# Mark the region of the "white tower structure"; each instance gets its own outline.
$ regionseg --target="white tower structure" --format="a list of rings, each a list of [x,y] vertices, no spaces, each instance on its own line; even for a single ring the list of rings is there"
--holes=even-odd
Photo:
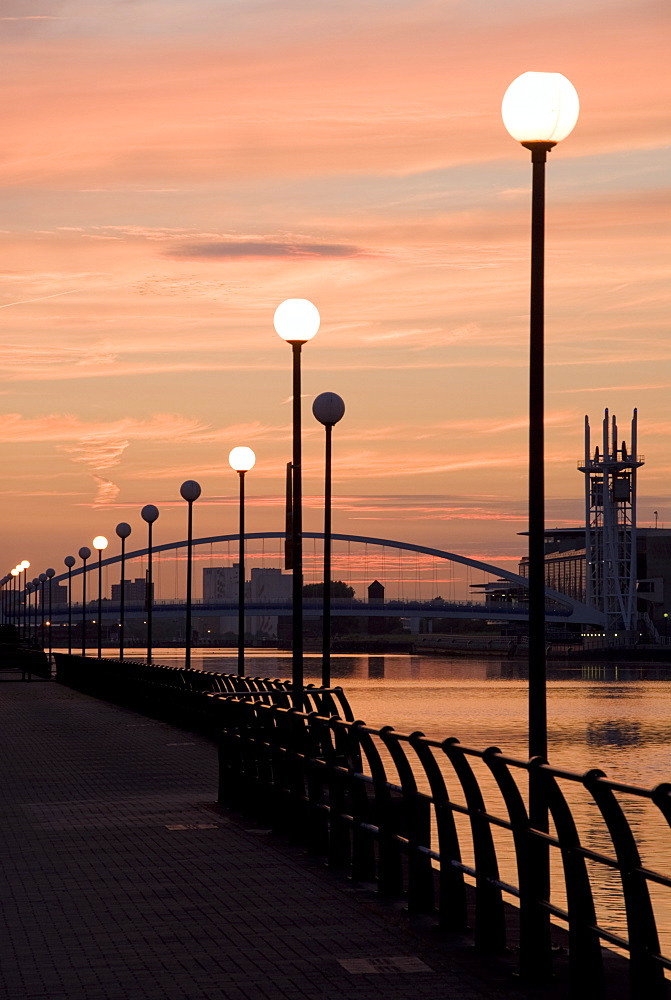
[[[606,408],[603,424],[602,450],[597,445],[592,456],[591,450],[589,417],[585,416],[585,459],[578,469],[585,474],[586,602],[606,614],[608,632],[629,631],[636,628],[636,471],[645,461],[637,452],[637,409],[633,412],[629,452],[623,439],[619,447],[616,416],[610,419]]]

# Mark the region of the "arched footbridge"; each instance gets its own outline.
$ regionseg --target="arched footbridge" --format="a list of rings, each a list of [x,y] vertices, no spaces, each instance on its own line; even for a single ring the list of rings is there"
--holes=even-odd
[[[400,600],[370,601],[353,599],[333,599],[332,615],[395,616],[429,618],[458,618],[524,620],[528,619],[528,609],[524,603],[428,600]],[[496,565],[444,550],[403,541],[333,532],[332,540],[376,546],[428,556],[479,570],[522,588],[528,588],[528,579]],[[550,588],[546,588],[546,621],[551,622],[566,622],[604,627],[604,616],[596,609]],[[262,601],[246,600],[245,608],[247,615],[288,615],[292,609],[290,600],[273,598]],[[193,613],[231,615],[237,610],[237,602],[193,600]],[[226,543],[239,543],[239,535],[235,533],[210,536],[193,539],[193,547]],[[184,602],[176,600],[155,600],[155,613],[175,613],[184,607]],[[152,546],[152,554],[175,552],[188,546],[188,539]],[[245,540],[285,540],[285,532],[245,533]],[[304,603],[304,615],[317,617],[321,614],[322,601],[306,599]],[[148,556],[148,548],[143,548],[125,553],[126,562]],[[126,600],[126,614],[130,617],[143,614],[142,606]],[[117,603],[106,600],[103,609],[103,616],[115,614]],[[121,563],[121,555],[102,559],[103,568]],[[304,531],[303,539],[323,540],[323,533]],[[62,607],[52,609],[52,620],[59,621],[65,613]],[[90,560],[85,572],[97,572],[98,560]],[[55,584],[69,581],[67,572],[52,578]],[[72,568],[72,578],[82,574],[84,566]]]

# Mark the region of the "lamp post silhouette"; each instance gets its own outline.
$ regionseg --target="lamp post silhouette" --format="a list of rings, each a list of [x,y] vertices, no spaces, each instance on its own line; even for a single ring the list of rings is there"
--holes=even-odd
[[[319,312],[312,302],[305,299],[287,299],[278,306],[274,315],[274,326],[280,337],[292,346],[293,360],[293,413],[292,509],[292,538],[293,560],[292,603],[292,684],[294,707],[302,708],[303,676],[303,569],[302,546],[302,474],[301,419],[301,351],[303,345],[314,337],[320,326]]]
[[[315,398],[312,407],[313,415],[325,428],[325,479],[324,502],[324,556],[322,619],[322,686],[330,687],[331,615],[331,522],[332,434],[333,426],[344,416],[345,404],[340,396],[331,392],[324,392]]]
[[[46,574],[48,581],[48,620],[47,624],[49,628],[49,660],[51,660],[53,642],[52,621],[52,580],[55,575],[55,569],[50,567],[46,570]]]
[[[94,548],[98,551],[98,587],[97,642],[97,657],[101,660],[102,654],[102,552],[108,547],[108,541],[105,536],[99,535],[94,538],[92,543]]]
[[[502,112],[504,124],[511,136],[531,151],[532,173],[529,368],[529,483],[528,487],[529,657],[528,720],[530,757],[547,758],[547,721],[545,623],[545,585],[544,390],[544,314],[545,166],[548,152],[572,131],[579,113],[578,96],[571,83],[559,73],[524,73],[513,81],[503,97]],[[536,982],[546,980],[552,972],[547,957],[550,953],[550,930],[549,913],[541,913],[533,923],[536,946],[529,949],[521,971],[523,977]],[[539,779],[539,771],[529,771],[529,818],[532,829],[548,831],[548,807],[545,789]],[[549,898],[551,876],[547,843],[534,841],[529,848],[535,852],[539,898]]]
[[[45,644],[44,640],[45,618],[45,596],[44,585],[48,579],[46,573],[39,573],[40,589],[40,645],[43,650]]]
[[[86,592],[87,588],[86,571],[86,564],[88,559],[91,555],[91,551],[86,545],[80,548],[78,553],[83,562],[82,585],[82,637],[81,642],[82,656],[86,656]]]
[[[34,587],[32,581],[26,581],[24,588],[25,596],[25,607],[26,613],[23,619],[27,621],[27,625],[24,629],[24,638],[30,646],[31,642],[32,624],[32,610],[31,597]]]
[[[147,652],[146,661],[149,666],[152,661],[152,644],[153,638],[152,634],[153,616],[153,589],[152,566],[152,532],[153,524],[157,519],[159,515],[159,510],[154,504],[147,504],[142,508],[141,515],[143,519],[148,524],[148,565],[146,583],[146,600],[147,628],[146,632]]]
[[[20,571],[18,566],[12,569],[10,575],[12,582],[12,588],[10,591],[9,615],[12,622],[16,625],[18,617],[18,628],[19,638],[21,638],[21,625],[20,616],[16,614],[19,608],[17,599],[18,591],[18,578]]]
[[[578,96],[572,84],[559,73],[524,73],[513,81],[503,97],[502,112],[504,124],[511,136],[531,151],[532,173],[529,379],[529,504],[528,519],[529,549],[529,755],[547,757],[546,665],[545,642],[544,477],[544,255],[545,225],[545,165],[548,152],[571,132],[576,123],[579,110]]]
[[[40,584],[39,576],[32,579],[34,598],[33,604],[34,626],[33,637],[34,635],[34,643],[38,644],[38,619],[39,621],[38,595]]]
[[[193,480],[187,480],[180,486],[180,494],[187,503],[188,507],[187,522],[187,552],[186,585],[185,634],[185,667],[189,670],[191,663],[192,629],[192,568],[193,514],[193,503],[201,496],[201,489],[200,484]]]
[[[119,627],[119,660],[123,661],[124,651],[125,602],[125,539],[130,535],[132,530],[130,525],[126,522],[120,522],[116,527],[115,531],[121,542],[120,579]]]
[[[238,578],[238,675],[244,676],[245,670],[244,654],[245,644],[245,555],[244,545],[245,525],[245,502],[244,481],[245,473],[253,468],[256,460],[254,451],[247,447],[237,447],[232,449],[229,455],[229,464],[234,471],[238,472],[239,478],[239,555]]]
[[[68,570],[68,655],[72,655],[72,568],[75,564],[76,561],[74,556],[69,555],[64,558],[64,563]]]
[[[19,574],[18,585],[19,611],[19,618],[23,617],[24,634],[25,636],[26,624],[25,594],[21,594],[21,585],[20,576]],[[30,568],[30,563],[28,560],[24,560],[16,566],[19,572],[24,571],[24,592],[27,582],[27,569]],[[20,608],[22,604],[24,608]]]

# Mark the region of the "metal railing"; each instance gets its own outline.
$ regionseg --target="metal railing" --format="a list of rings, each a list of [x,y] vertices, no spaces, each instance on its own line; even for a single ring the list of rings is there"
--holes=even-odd
[[[507,944],[505,896],[517,900],[519,972],[529,982],[546,980],[552,968],[552,918],[568,928],[569,997],[598,999],[612,996],[604,984],[604,942],[629,954],[630,997],[642,1000],[667,998],[665,970],[671,969],[671,960],[661,954],[649,886],[671,887],[671,878],[643,866],[636,841],[618,798],[622,794],[650,800],[659,809],[664,826],[671,823],[671,785],[666,783],[649,790],[609,780],[596,768],[581,775],[551,766],[538,758],[526,761],[506,756],[495,747],[482,751],[463,746],[456,739],[432,740],[417,732],[407,735],[386,727],[377,730],[364,724],[252,701],[228,699],[221,706],[219,802],[255,816],[262,825],[287,833],[334,867],[345,868],[353,879],[375,883],[380,894],[404,896],[410,913],[435,913],[441,929],[467,930],[467,882],[474,882],[474,936],[477,949],[498,952]],[[607,827],[613,852],[605,853],[584,846],[573,815],[561,786],[565,781],[586,789]],[[597,866],[619,873],[627,930],[627,938],[597,924],[592,871]],[[519,778],[531,781],[548,806],[552,833],[532,828]],[[484,763],[505,803],[505,816],[491,814],[471,763],[475,759]],[[515,882],[500,877],[495,831],[504,829],[512,836]],[[558,860],[567,905],[561,907],[550,901],[547,854]],[[467,822],[469,845],[465,845],[462,816]],[[463,861],[466,846],[474,863]]]
[[[355,719],[342,689],[305,688],[302,712],[293,707],[289,682],[55,653],[58,682],[219,739],[219,802],[254,817],[260,825],[281,832],[358,881],[374,884],[380,895],[403,898],[411,914],[431,914],[442,931],[472,931],[477,950],[498,953],[510,945],[519,949],[519,972],[528,983],[547,981],[553,962],[553,937],[564,932],[568,955],[568,997],[574,1000],[612,1000],[608,945],[627,954],[631,1000],[667,1000],[666,970],[671,970],[671,958],[662,954],[650,892],[671,889],[671,877],[643,865],[635,835],[619,798],[631,796],[638,810],[647,800],[666,830],[671,826],[671,783],[662,783],[652,790],[612,781],[595,768],[582,775],[549,765],[538,757],[528,761],[507,756],[494,746],[482,751],[461,745],[457,739],[434,740],[417,731],[407,735],[389,727],[373,728]],[[617,875],[627,936],[597,922],[595,896],[599,871]],[[585,844],[566,794],[567,785],[587,795],[595,815],[600,816],[609,844],[604,850]],[[551,820],[547,831],[531,826],[525,795],[528,784],[546,805]],[[486,806],[493,788],[505,805],[501,816]],[[500,836],[512,841],[511,857],[501,857]]]
[[[91,657],[55,652],[56,680],[92,696],[99,697],[212,737],[217,736],[221,726],[221,704],[226,698],[233,697],[237,699],[254,697],[258,702],[289,707],[294,701],[289,680],[241,676],[198,669]],[[353,714],[342,688],[323,688],[308,684],[303,690],[303,708],[307,711],[353,719]]]

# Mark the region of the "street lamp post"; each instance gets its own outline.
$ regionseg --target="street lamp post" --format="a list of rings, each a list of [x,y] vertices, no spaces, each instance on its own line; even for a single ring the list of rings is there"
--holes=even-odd
[[[27,626],[24,631],[24,640],[27,640],[28,644],[31,645],[32,621],[32,610],[31,597],[34,586],[32,581],[26,581],[24,587],[25,599],[25,605],[27,613]]]
[[[102,552],[108,547],[108,539],[104,536],[100,535],[95,537],[92,542],[93,546],[98,552],[98,594],[97,649],[97,655],[98,659],[102,659]]]
[[[313,402],[312,410],[315,417],[325,428],[325,479],[324,502],[324,556],[322,619],[322,686],[330,688],[331,616],[331,469],[332,434],[333,426],[344,416],[345,404],[341,397],[335,393],[325,392],[317,396]]]
[[[293,564],[292,599],[292,685],[295,708],[302,708],[303,676],[303,582],[302,559],[302,481],[301,414],[301,351],[303,344],[312,339],[319,329],[320,319],[318,309],[307,299],[287,299],[278,306],[274,315],[274,326],[280,337],[292,346],[293,358],[293,399],[292,524]]]
[[[34,631],[33,630],[34,641],[37,646],[38,643],[38,623],[39,617],[38,596],[40,585],[39,575],[32,580],[34,597],[33,605]]]
[[[245,676],[245,660],[244,656],[245,646],[245,553],[244,545],[245,529],[245,502],[244,481],[245,473],[253,468],[256,460],[254,451],[247,447],[237,447],[232,449],[229,455],[229,464],[234,471],[238,472],[239,478],[239,554],[238,577],[238,676]]]
[[[40,646],[44,650],[45,609],[44,605],[45,603],[44,599],[45,597],[44,585],[48,579],[46,573],[39,573],[40,589]]]
[[[52,580],[55,575],[55,569],[50,567],[46,571],[46,575],[48,579],[48,622],[47,622],[49,629],[49,663],[51,661],[53,642],[52,608]]]
[[[82,585],[82,636],[81,640],[82,656],[86,656],[86,593],[87,587],[86,572],[86,564],[88,559],[91,555],[91,551],[86,545],[79,549],[79,555],[83,562]]]
[[[153,589],[152,566],[152,532],[153,524],[157,519],[159,515],[159,510],[154,504],[147,504],[142,508],[141,515],[148,526],[148,565],[146,583],[146,600],[147,628],[146,632],[147,652],[146,661],[149,666],[152,660],[152,644],[153,638],[152,634],[153,618]]]
[[[64,563],[68,570],[68,655],[72,655],[72,568],[75,564],[76,561],[74,556],[69,555],[64,558]]]
[[[25,590],[27,579],[27,569],[30,568],[30,563],[28,560],[24,560],[16,566],[19,571],[19,578],[17,582],[18,586],[19,610],[19,618],[23,618],[24,635],[25,635],[26,621]],[[20,572],[24,571],[24,593],[22,593],[21,588]],[[28,626],[30,624],[28,620]]]
[[[544,508],[544,260],[545,220],[545,165],[548,152],[572,131],[579,113],[578,96],[571,83],[560,74],[524,73],[511,84],[503,97],[502,112],[504,123],[511,136],[531,151],[532,173],[529,371],[529,484],[528,488],[529,644],[529,698],[529,756],[545,760],[547,756],[547,705],[546,698]],[[534,982],[546,981],[551,974],[551,947],[549,912],[534,908],[525,912],[523,933],[534,945],[527,948],[520,972],[525,979]],[[529,820],[532,828],[545,833],[548,829],[548,808],[545,790],[537,771],[530,771],[529,790]],[[537,889],[539,899],[550,899],[550,872],[548,844],[535,839],[529,846],[534,860]]]
[[[18,589],[18,578],[20,571],[17,565],[11,571],[10,578],[12,581],[12,588],[10,591],[10,600],[9,611],[10,619],[16,628],[17,617],[19,621],[19,625],[17,630],[19,635],[19,640],[21,636],[20,618],[17,613],[19,607],[17,599]]]
[[[529,72],[521,75],[510,85],[503,99],[502,114],[505,126],[512,137],[531,151],[532,173],[529,406],[529,508],[528,512],[529,560],[529,755],[546,758],[547,753],[545,618],[544,511],[544,244],[545,222],[545,165],[548,152],[572,131],[578,118],[579,100],[573,85],[562,74]]]
[[[193,522],[193,503],[201,496],[201,489],[200,484],[192,480],[187,480],[180,486],[180,494],[187,503],[188,507],[187,524],[187,552],[186,585],[185,634],[185,667],[189,670],[191,663],[192,631],[192,576]]]
[[[125,540],[130,535],[132,530],[130,525],[126,522],[120,522],[116,527],[116,534],[120,538],[121,542],[120,580],[119,621],[119,660],[123,661],[124,651],[125,602]]]

